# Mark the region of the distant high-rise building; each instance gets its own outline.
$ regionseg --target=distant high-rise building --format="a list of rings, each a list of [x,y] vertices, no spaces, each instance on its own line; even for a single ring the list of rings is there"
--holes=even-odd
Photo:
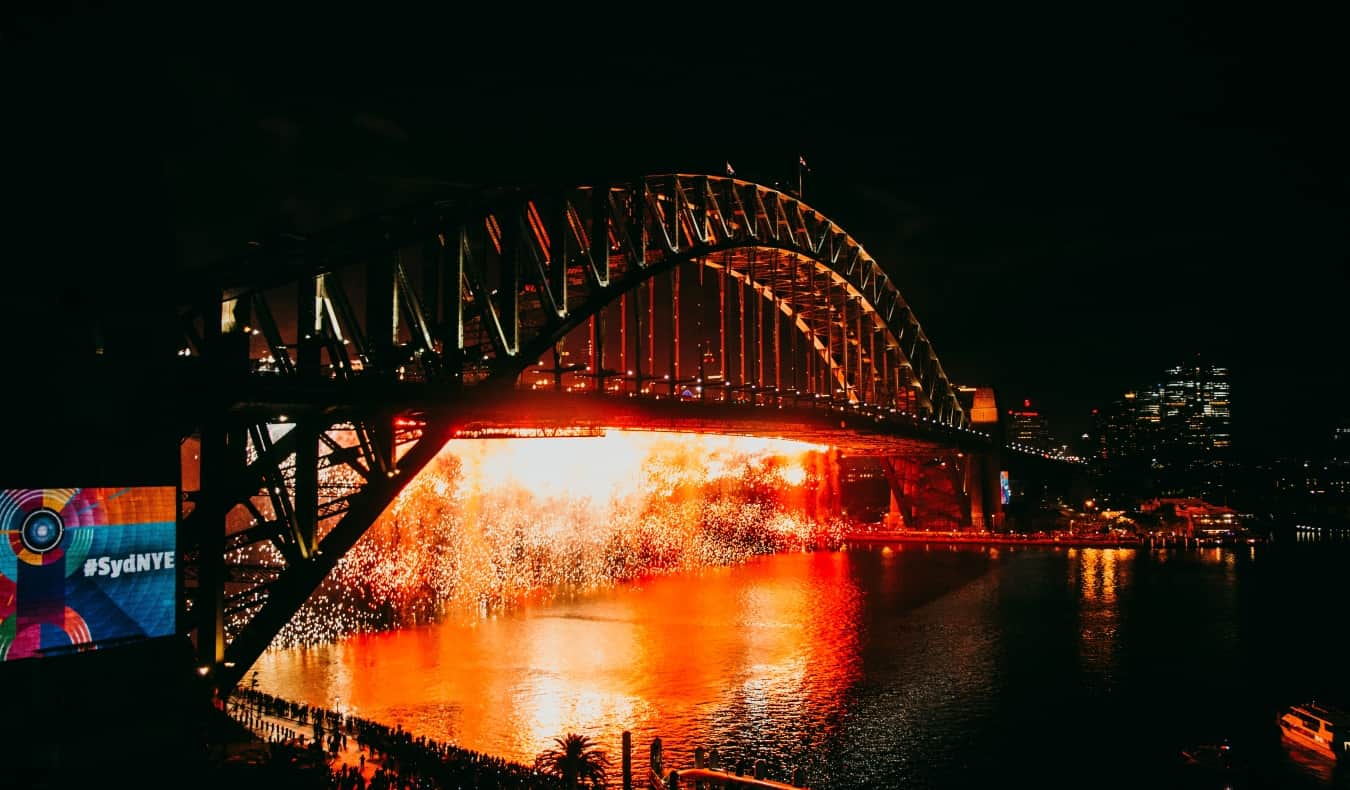
[[[1163,381],[1125,393],[1121,398],[1094,415],[1093,427],[1098,469],[1108,489],[1140,496],[1223,496],[1232,440],[1228,369],[1197,361],[1167,369]]]
[[[1161,387],[1148,387],[1127,392],[1114,402],[1101,409],[1094,410],[1090,440],[1093,444],[1095,459],[1093,470],[1099,493],[1121,502],[1153,496],[1156,492],[1155,480],[1161,424]]]
[[[1231,426],[1230,391],[1227,368],[1197,360],[1169,369],[1161,388],[1161,430],[1156,465],[1160,487],[1165,495],[1201,496],[1215,502],[1222,502],[1227,498],[1231,457]]]
[[[1231,445],[1230,391],[1227,368],[1202,363],[1198,361],[1169,369],[1161,393],[1161,422],[1165,441],[1179,449],[1184,448],[1189,460],[1199,460],[1205,456],[1224,455]]]
[[[1021,409],[1012,409],[1008,411],[1008,420],[1006,432],[1007,440],[1012,443],[1017,443],[1044,450],[1054,449],[1053,441],[1049,433],[1047,420],[1039,411],[1033,408],[1030,399],[1024,399]]]
[[[1094,413],[1097,455],[1103,459],[1111,459],[1153,455],[1157,447],[1162,424],[1161,388],[1154,387],[1125,392],[1121,398],[1106,408]]]

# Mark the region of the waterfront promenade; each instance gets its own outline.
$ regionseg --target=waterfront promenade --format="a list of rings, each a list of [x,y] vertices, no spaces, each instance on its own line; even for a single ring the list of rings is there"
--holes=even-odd
[[[952,543],[959,544],[1117,548],[1138,548],[1145,545],[1139,538],[1131,536],[1092,536],[1038,533],[1027,535],[1023,534],[968,531],[879,530],[875,531],[857,531],[846,533],[843,543],[865,545]]]
[[[269,786],[279,782],[290,788],[327,788],[368,790],[464,787],[556,790],[564,786],[560,779],[525,765],[465,749],[363,719],[253,691],[237,692],[224,712],[233,726],[231,735],[216,744],[211,760],[221,781],[216,786]],[[722,767],[717,748],[709,751],[699,748],[694,751],[694,767],[677,771],[681,782],[708,782],[717,786],[755,788],[762,790],[799,790],[805,775],[794,772],[795,785],[769,778],[764,760],[741,759]],[[670,779],[653,767],[636,770],[638,786],[665,787]],[[610,783],[635,781],[623,774],[629,760],[611,756]],[[652,767],[661,765],[661,743],[659,738],[651,745]]]
[[[225,709],[230,719],[248,732],[243,738],[220,745],[212,760],[221,772],[237,772],[243,777],[262,772],[283,773],[305,778],[300,785],[331,788],[416,788],[451,787],[556,788],[560,782],[527,766],[409,733],[399,726],[391,727],[335,711],[308,706],[253,691],[238,691]]]
[[[280,708],[261,705],[255,700],[237,694],[227,706],[226,714],[244,731],[237,734],[237,739],[217,745],[211,760],[219,770],[244,772],[281,762],[289,762],[288,770],[296,773],[313,772],[317,769],[333,777],[333,786],[342,786],[338,780],[343,778],[349,786],[371,787],[379,784],[376,778],[385,773],[393,773],[393,765],[386,765],[387,757],[369,750],[348,731],[345,738],[340,732],[335,748],[331,745],[316,749],[312,724],[282,712]]]

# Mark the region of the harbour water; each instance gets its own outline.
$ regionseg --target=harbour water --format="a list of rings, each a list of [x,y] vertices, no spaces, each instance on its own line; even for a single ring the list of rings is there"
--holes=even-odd
[[[344,711],[524,763],[568,731],[590,735],[618,758],[621,731],[631,730],[639,765],[653,736],[663,737],[669,766],[689,766],[694,746],[717,747],[724,760],[766,759],[773,777],[803,765],[814,787],[1350,787],[1350,765],[1331,763],[1282,742],[1275,721],[1282,704],[1310,699],[1350,704],[1350,664],[1344,651],[1350,543],[1281,541],[1251,547],[1159,550],[912,544],[766,556],[741,565],[656,577],[614,587],[567,592],[486,617],[467,615],[428,625],[269,652],[254,666],[260,691]],[[1228,740],[1238,768],[1221,773],[1182,764],[1183,748]]]

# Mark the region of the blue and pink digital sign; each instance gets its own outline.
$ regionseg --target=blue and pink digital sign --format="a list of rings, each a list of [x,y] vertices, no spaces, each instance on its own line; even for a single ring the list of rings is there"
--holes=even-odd
[[[0,489],[0,605],[0,662],[96,648],[131,639],[165,636],[174,633],[177,583],[176,554],[177,508],[176,488],[167,486],[55,489]]]

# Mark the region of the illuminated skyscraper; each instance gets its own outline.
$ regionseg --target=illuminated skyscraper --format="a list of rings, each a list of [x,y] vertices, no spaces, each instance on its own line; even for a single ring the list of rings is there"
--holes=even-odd
[[[1192,461],[1210,458],[1225,458],[1231,445],[1230,391],[1227,368],[1197,361],[1169,369],[1161,393],[1161,426],[1164,433],[1164,440]]]
[[[1045,450],[1053,449],[1053,441],[1049,433],[1047,420],[1040,412],[1033,408],[1030,399],[1025,399],[1020,409],[1008,410],[1007,441]]]
[[[1094,427],[1097,441],[1096,454],[1104,460],[1155,455],[1161,434],[1162,414],[1162,387],[1150,387],[1127,392],[1118,400],[1100,412],[1094,411]]]
[[[1094,416],[1097,468],[1106,489],[1138,496],[1151,492],[1166,496],[1212,496],[1219,502],[1226,488],[1232,440],[1228,369],[1197,361],[1167,369],[1162,382],[1130,391]]]

